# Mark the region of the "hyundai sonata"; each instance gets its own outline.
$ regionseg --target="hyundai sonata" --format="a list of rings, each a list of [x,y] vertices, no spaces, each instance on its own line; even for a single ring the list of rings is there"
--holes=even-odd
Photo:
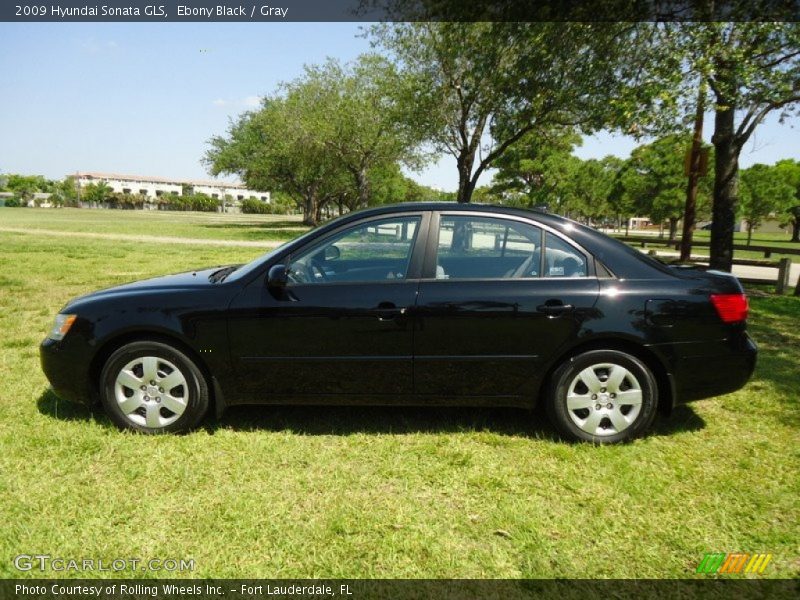
[[[414,203],[369,209],[340,217],[245,265],[206,269],[126,284],[75,298],[62,309],[41,348],[42,367],[57,395],[80,402],[100,401],[116,425],[145,433],[182,432],[196,427],[211,410],[221,417],[226,407],[245,404],[333,404],[514,406],[530,408],[542,402],[555,427],[566,437],[600,443],[625,441],[646,432],[658,412],[668,414],[676,404],[735,391],[747,382],[755,366],[757,348],[746,332],[748,303],[738,279],[727,273],[667,266],[593,229],[545,212],[480,205]]]

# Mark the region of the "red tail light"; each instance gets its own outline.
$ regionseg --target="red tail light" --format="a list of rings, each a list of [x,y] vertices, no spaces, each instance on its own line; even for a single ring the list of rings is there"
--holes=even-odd
[[[722,321],[726,323],[733,323],[747,320],[749,307],[748,299],[745,294],[711,294],[710,299]]]

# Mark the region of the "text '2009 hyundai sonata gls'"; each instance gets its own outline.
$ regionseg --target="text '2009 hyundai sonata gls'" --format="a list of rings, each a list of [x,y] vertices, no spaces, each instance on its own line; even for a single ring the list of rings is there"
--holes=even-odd
[[[725,273],[667,266],[595,230],[551,214],[504,207],[442,203],[416,203],[370,209],[342,216],[243,266],[208,269],[117,286],[74,299],[65,306],[41,349],[42,366],[55,392],[64,398],[87,403],[99,398],[114,424],[146,433],[187,431],[198,425],[210,409],[221,415],[226,406],[245,404],[303,404],[453,405],[531,407],[542,402],[557,430],[569,438],[602,443],[624,441],[646,432],[658,412],[668,413],[675,404],[734,391],[746,384],[755,366],[757,348],[745,331],[749,304],[737,279]]]

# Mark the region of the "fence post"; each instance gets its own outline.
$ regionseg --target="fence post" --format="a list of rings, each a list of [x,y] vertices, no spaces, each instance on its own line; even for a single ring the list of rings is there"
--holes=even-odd
[[[778,272],[778,277],[776,285],[776,294],[783,295],[789,285],[789,278],[792,262],[790,258],[781,258],[779,263]]]

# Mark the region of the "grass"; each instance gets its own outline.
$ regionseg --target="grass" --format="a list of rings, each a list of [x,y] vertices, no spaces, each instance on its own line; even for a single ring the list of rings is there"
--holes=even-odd
[[[206,265],[249,260],[258,249],[176,245],[155,248],[127,242],[0,232],[0,495],[0,577],[37,576],[14,570],[12,558],[22,553],[111,560],[118,557],[195,559],[196,569],[182,576],[213,577],[571,578],[690,577],[704,552],[769,552],[775,555],[765,577],[800,576],[800,434],[800,377],[800,298],[758,295],[752,299],[751,331],[762,347],[757,372],[750,384],[737,393],[679,408],[670,419],[659,418],[653,435],[624,446],[602,447],[560,442],[540,418],[519,410],[268,407],[233,410],[191,435],[153,438],[117,432],[102,413],[61,401],[52,395],[39,368],[37,348],[59,308],[73,295],[133,279]],[[93,230],[128,232],[152,217],[125,213],[82,211]],[[194,239],[208,234],[207,222],[192,215],[171,215],[164,226]],[[60,212],[42,213],[41,227],[64,227]],[[135,571],[125,576],[171,576]],[[0,208],[0,227],[9,222]],[[48,571],[47,576],[80,576]]]
[[[54,209],[3,208],[0,212],[0,228],[77,232],[110,233],[220,240],[268,241],[292,239],[309,229],[302,224],[300,215],[254,215],[193,212],[100,210],[62,208]]]

